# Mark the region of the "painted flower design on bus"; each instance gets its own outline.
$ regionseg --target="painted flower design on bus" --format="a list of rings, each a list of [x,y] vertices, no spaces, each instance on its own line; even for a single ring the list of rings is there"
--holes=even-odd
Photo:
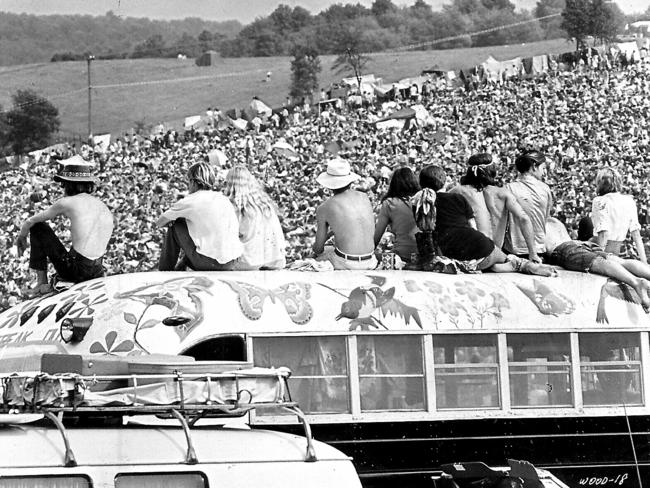
[[[89,351],[92,354],[99,354],[115,356],[118,353],[127,353],[132,352],[135,346],[134,342],[128,339],[123,340],[119,344],[115,344],[118,335],[116,331],[110,331],[105,336],[104,343],[97,341],[90,346]]]
[[[220,280],[237,293],[238,303],[243,314],[250,320],[257,320],[262,317],[264,310],[264,305],[267,298],[273,303],[279,302],[284,308],[290,319],[296,324],[303,325],[309,322],[313,315],[313,309],[308,300],[311,298],[311,284],[301,282],[291,282],[274,289],[268,289],[238,281]]]
[[[463,296],[467,296],[471,302],[476,303],[480,298],[485,296],[486,292],[482,289],[478,287],[472,282],[466,280],[461,282],[455,282],[454,284],[456,293]]]
[[[571,314],[575,309],[575,304],[570,298],[563,294],[556,291],[538,280],[533,279],[533,289],[517,284],[516,286],[537,308],[543,315],[552,315],[557,316],[563,314]]]
[[[134,326],[133,338],[136,344],[145,351],[147,350],[138,340],[138,333],[161,324],[162,319],[157,315],[148,315],[150,309],[161,306],[167,309],[165,316],[180,315],[190,317],[190,321],[173,329],[181,341],[202,322],[204,317],[203,304],[201,297],[202,292],[212,296],[210,289],[214,282],[202,276],[187,277],[175,278],[158,283],[138,287],[115,295],[114,298],[118,300],[126,300],[139,303],[142,307],[135,314],[132,310],[126,311],[121,307],[118,312],[123,322]]]

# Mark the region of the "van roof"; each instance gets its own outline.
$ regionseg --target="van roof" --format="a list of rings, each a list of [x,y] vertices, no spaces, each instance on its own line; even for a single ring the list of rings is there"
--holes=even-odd
[[[134,426],[112,428],[66,428],[72,450],[79,465],[178,464],[185,460],[187,445],[183,430],[179,427]],[[190,432],[199,463],[294,462],[304,462],[307,442],[303,437],[274,431],[194,426]],[[0,468],[63,466],[65,453],[64,445],[60,432],[54,427],[27,425],[0,426]],[[350,459],[334,448],[318,441],[313,441],[317,460],[345,460]]]

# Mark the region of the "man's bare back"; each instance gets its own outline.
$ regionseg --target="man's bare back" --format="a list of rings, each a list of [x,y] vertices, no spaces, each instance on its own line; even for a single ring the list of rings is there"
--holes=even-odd
[[[336,247],[344,253],[355,255],[362,255],[372,253],[374,249],[374,216],[371,204],[366,194],[352,189],[334,195],[317,208],[317,218],[318,226],[314,251],[318,254],[322,253],[325,241],[328,235],[328,230],[334,233]]]
[[[73,248],[80,254],[90,259],[96,259],[104,255],[113,230],[114,223],[112,214],[106,205],[96,197],[85,193],[68,197],[64,197],[55,203],[60,203],[62,210],[61,214],[67,217],[70,221],[70,229]]]

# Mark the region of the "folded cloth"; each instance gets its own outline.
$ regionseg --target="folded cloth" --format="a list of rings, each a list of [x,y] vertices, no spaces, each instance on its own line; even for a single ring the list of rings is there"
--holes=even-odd
[[[289,269],[293,270],[306,271],[317,271],[321,272],[326,271],[333,271],[334,267],[329,260],[319,261],[315,259],[311,258],[307,258],[303,260],[299,260],[295,261],[289,265]]]

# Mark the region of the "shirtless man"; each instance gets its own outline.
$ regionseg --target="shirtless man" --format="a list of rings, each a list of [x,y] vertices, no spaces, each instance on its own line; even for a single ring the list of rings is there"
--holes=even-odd
[[[47,259],[51,262],[60,278],[65,281],[80,282],[103,276],[103,257],[113,230],[113,216],[105,204],[91,194],[98,180],[91,173],[92,166],[78,155],[61,162],[60,170],[53,180],[62,183],[65,196],[56,201],[47,209],[33,216],[25,221],[16,239],[16,245],[20,256],[27,247],[27,235],[30,235],[30,253],[29,268],[35,271],[37,278],[36,286],[27,292],[27,296],[33,296],[51,291],[48,281],[47,270]],[[54,219],[60,215],[69,218],[72,247],[68,251],[46,222]]]
[[[527,246],[529,260],[539,263],[541,259],[539,255],[545,250],[536,246],[533,228],[530,218],[518,202],[514,195],[506,188],[496,186],[496,166],[493,162],[490,153],[479,153],[470,157],[468,161],[469,167],[466,174],[461,179],[461,183],[449,192],[463,195],[469,202],[474,212],[477,229],[491,239],[500,250],[503,246],[509,217],[511,217],[521,230]]]
[[[322,259],[328,259],[336,269],[355,270],[373,269],[378,265],[374,252],[374,216],[372,207],[367,195],[350,188],[351,183],[359,179],[359,176],[351,171],[349,163],[341,158],[335,158],[327,163],[327,170],[318,176],[317,181],[326,188],[331,189],[334,195],[318,207],[316,212],[317,222],[316,238],[313,247],[314,253]],[[325,242],[333,234],[336,244],[332,250],[325,250]]]

